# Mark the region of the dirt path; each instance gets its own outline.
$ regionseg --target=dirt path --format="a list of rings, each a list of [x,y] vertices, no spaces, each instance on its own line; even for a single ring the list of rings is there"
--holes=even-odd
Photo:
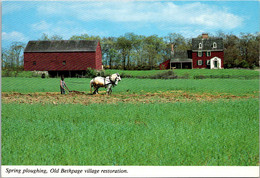
[[[169,103],[191,101],[214,101],[218,99],[231,99],[254,98],[258,97],[253,95],[237,96],[228,94],[221,93],[223,94],[214,95],[207,93],[200,94],[188,93],[181,91],[173,91],[169,92],[154,93],[138,94],[113,94],[109,96],[103,93],[97,95],[93,95],[87,94],[83,92],[75,92],[63,95],[57,92],[46,92],[23,94],[14,92],[10,93],[2,92],[2,103],[30,103],[32,104],[37,103],[48,104],[46,103],[55,104],[63,104],[61,103],[70,104],[79,104],[88,105],[94,103],[117,103],[121,102],[126,103]]]

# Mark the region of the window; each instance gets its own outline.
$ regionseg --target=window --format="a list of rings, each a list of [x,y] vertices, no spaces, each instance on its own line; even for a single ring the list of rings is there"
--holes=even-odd
[[[202,51],[198,51],[198,57],[202,57],[203,55]]]
[[[203,61],[202,60],[198,60],[198,65],[203,65]]]
[[[210,65],[210,60],[207,60],[207,65]]]
[[[202,43],[199,43],[199,49],[202,49]]]
[[[207,51],[207,56],[211,56],[211,51]]]
[[[63,60],[62,65],[66,65],[66,61],[64,61]]]
[[[213,42],[213,48],[217,48],[217,43],[215,42]]]
[[[36,65],[36,61],[33,61],[33,65]]]

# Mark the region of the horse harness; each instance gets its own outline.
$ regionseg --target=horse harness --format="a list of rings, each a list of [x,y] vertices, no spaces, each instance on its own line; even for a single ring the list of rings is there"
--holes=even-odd
[[[106,84],[106,78],[108,77],[104,77],[104,85],[105,87],[110,84],[112,84],[114,87],[115,84],[116,83],[111,80],[111,76],[109,76],[108,80],[109,78],[109,83]],[[114,80],[117,80],[117,76],[116,79]]]

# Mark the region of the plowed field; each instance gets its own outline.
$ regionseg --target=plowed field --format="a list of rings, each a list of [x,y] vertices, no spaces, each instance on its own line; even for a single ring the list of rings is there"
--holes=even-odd
[[[87,93],[81,92],[72,92],[68,94],[62,95],[58,92],[43,92],[24,94],[16,92],[2,92],[2,103],[30,103],[32,104],[37,103],[48,104],[46,103],[53,104],[79,104],[88,105],[94,103],[117,103],[121,102],[130,103],[168,103],[194,101],[214,101],[218,99],[233,99],[252,98],[256,98],[256,96],[251,94],[240,96],[224,93],[218,94],[202,93],[190,93],[182,91],[174,91],[154,93],[138,94],[113,94],[109,96],[105,94],[105,90],[96,95],[92,95]]]

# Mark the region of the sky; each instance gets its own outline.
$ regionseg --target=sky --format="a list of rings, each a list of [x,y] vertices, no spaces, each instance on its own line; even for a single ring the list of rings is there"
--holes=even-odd
[[[26,44],[29,40],[38,40],[44,32],[47,36],[58,35],[68,40],[71,36],[85,34],[103,37],[107,37],[111,36],[118,37],[128,32],[132,32],[138,35],[157,35],[161,37],[166,36],[170,33],[178,33],[187,38],[192,38],[204,33],[215,34],[219,31],[229,34],[234,34],[239,36],[240,33],[255,33],[259,32],[259,17],[260,3],[257,1],[166,1],[156,1],[152,0],[136,1],[132,0],[122,1],[117,0],[109,1],[94,0],[90,1],[2,1],[2,47],[7,47],[13,42],[22,42]]]

